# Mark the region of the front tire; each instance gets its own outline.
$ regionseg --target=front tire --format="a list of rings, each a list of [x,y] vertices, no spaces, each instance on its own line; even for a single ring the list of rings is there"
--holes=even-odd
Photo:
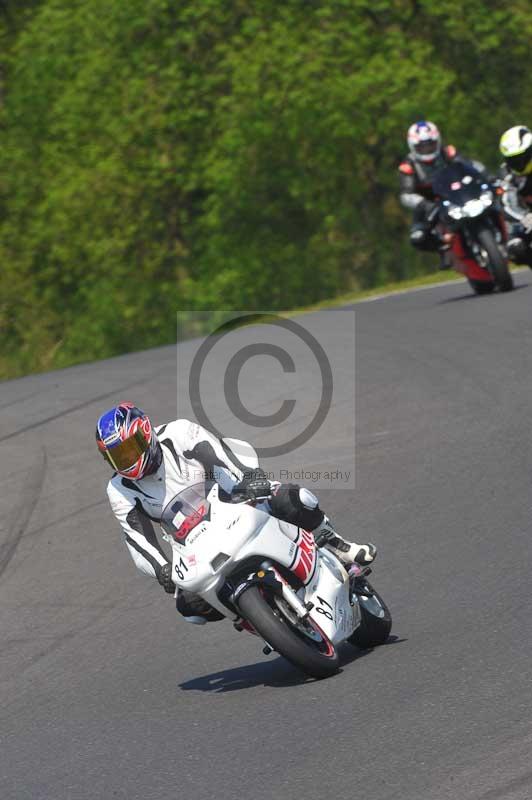
[[[348,640],[352,644],[365,649],[381,645],[385,643],[390,633],[392,626],[392,618],[389,610],[381,596],[366,582],[367,587],[371,592],[371,596],[359,595],[358,597],[361,611],[361,624]]]
[[[487,253],[489,263],[488,268],[496,284],[501,292],[506,292],[513,289],[513,280],[509,269],[507,260],[501,252],[491,230],[486,228],[479,231],[477,235],[478,242]]]
[[[248,620],[264,640],[281,655],[308,675],[317,678],[323,678],[328,677],[338,671],[339,659],[334,647],[310,619],[317,640],[307,638],[293,627],[289,620],[282,616],[270,606],[258,586],[252,585],[241,594],[238,600],[238,605],[244,618]]]
[[[494,291],[495,287],[495,283],[491,282],[486,282],[475,280],[468,278],[468,281],[475,294],[480,295],[485,295],[490,294]]]

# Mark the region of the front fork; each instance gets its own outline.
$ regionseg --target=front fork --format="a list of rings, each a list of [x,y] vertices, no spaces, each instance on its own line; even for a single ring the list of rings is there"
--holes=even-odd
[[[313,606],[312,603],[305,604],[298,598],[293,589],[273,565],[267,564],[248,576],[248,579],[238,586],[231,596],[231,602],[238,610],[238,597],[252,585],[261,586],[283,598],[299,619],[304,620],[308,615]],[[252,626],[244,618],[233,623],[237,631],[245,630],[260,637]],[[263,654],[268,655],[273,652],[273,647],[264,639]]]
[[[282,597],[300,619],[305,619],[312,607],[312,603],[304,604],[286,580],[273,565],[269,564],[262,567],[256,572],[249,575],[247,580],[242,583],[235,591],[232,596],[232,601],[238,608],[238,598],[249,586],[254,584],[267,588]]]
[[[493,234],[496,242],[505,257],[507,258],[506,242],[508,238],[506,224],[502,213],[495,211],[484,216],[475,224],[470,222],[462,230],[462,236],[466,249],[479,264],[486,269],[489,269],[489,260],[486,255],[476,236],[476,228],[484,228],[489,227]]]

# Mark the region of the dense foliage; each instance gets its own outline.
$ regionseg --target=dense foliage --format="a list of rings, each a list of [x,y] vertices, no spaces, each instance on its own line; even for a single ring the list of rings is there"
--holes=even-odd
[[[432,259],[413,256],[406,243],[405,218],[396,201],[396,163],[404,150],[404,130],[415,118],[432,117],[459,148],[496,166],[499,133],[512,123],[531,122],[532,90],[527,71],[532,28],[532,8],[527,0],[313,0],[43,0],[0,0],[0,71],[2,143],[0,153],[0,374],[5,376],[146,347],[175,339],[175,309],[249,308],[272,309],[307,304],[357,286],[368,286],[433,268]]]

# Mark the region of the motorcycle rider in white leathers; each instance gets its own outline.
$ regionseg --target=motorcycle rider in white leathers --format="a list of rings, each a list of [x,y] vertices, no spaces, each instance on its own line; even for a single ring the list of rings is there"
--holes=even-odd
[[[164,506],[185,487],[213,479],[219,484],[220,498],[229,501],[234,491],[252,500],[269,496],[268,509],[272,515],[313,532],[317,546],[328,546],[344,563],[370,564],[376,556],[376,547],[370,543],[362,545],[346,542],[332,527],[312,492],[295,484],[270,483],[262,469],[251,470],[243,465],[225,441],[219,439],[196,423],[181,419],[153,428],[147,415],[129,402],[123,402],[101,415],[97,423],[96,438],[100,452],[115,471],[106,489],[113,512],[122,526],[127,546],[138,570],[156,578],[167,592],[174,593],[175,589],[169,561],[158,540],[152,523],[159,523]],[[196,595],[179,590],[177,598],[177,608],[188,621],[199,624],[223,618],[221,614]]]

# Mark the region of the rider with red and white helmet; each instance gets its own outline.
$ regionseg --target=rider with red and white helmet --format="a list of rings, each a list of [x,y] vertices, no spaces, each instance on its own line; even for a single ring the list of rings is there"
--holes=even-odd
[[[413,212],[413,223],[410,230],[410,243],[421,250],[439,250],[443,252],[447,246],[435,231],[431,216],[435,206],[434,201],[435,197],[432,188],[432,180],[439,169],[453,161],[460,161],[472,166],[485,175],[485,166],[477,161],[469,161],[458,155],[456,148],[452,145],[443,146],[440,131],[432,121],[422,120],[410,125],[407,134],[408,154],[399,164],[400,200],[402,205]],[[447,267],[442,258],[441,268]]]
[[[153,430],[148,416],[130,402],[123,402],[99,418],[96,433],[96,439],[98,448],[103,457],[117,473],[130,480],[139,480],[156,471],[160,466],[162,459],[162,451],[157,437]]]
[[[435,124],[429,121],[420,121],[411,125],[407,134],[407,141],[410,153],[412,157],[415,161],[421,162],[431,165],[438,158],[441,152],[441,136],[439,130]]]
[[[152,522],[159,522],[165,504],[185,488],[208,479],[216,480],[220,488],[220,497],[229,500],[234,490],[252,499],[271,496],[268,509],[272,515],[313,532],[317,546],[328,546],[344,563],[370,564],[377,553],[373,544],[361,545],[345,541],[333,528],[312,492],[295,484],[271,484],[263,470],[259,468],[251,470],[242,464],[227,442],[218,438],[194,422],[182,419],[154,427],[146,414],[130,402],[122,402],[99,417],[96,429],[96,442],[101,454],[114,471],[106,489],[112,509],[121,525],[129,551],[138,569],[142,572],[156,578],[167,592],[174,593],[175,588],[171,572],[171,565],[156,535]],[[187,620],[198,624],[222,618],[219,612],[209,606],[200,597],[179,591],[177,598],[177,608]]]

